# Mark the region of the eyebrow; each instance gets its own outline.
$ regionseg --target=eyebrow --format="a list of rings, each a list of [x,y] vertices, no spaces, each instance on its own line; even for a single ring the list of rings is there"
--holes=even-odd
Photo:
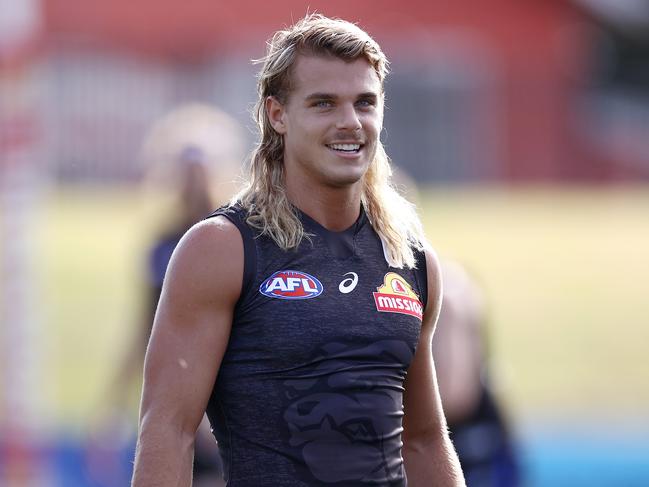
[[[324,100],[332,100],[336,98],[334,95],[326,93],[313,93],[305,97],[305,101]]]
[[[305,97],[306,102],[318,100],[334,100],[338,97],[332,94],[326,93],[312,93]],[[373,92],[365,92],[358,95],[356,99],[370,99],[374,100],[378,99],[378,95]]]

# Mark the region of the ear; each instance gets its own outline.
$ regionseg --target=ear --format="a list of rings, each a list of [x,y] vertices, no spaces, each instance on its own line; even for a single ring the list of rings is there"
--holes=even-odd
[[[281,103],[273,96],[268,96],[265,101],[265,109],[270,122],[276,132],[282,135],[286,133],[285,116],[286,111],[285,106]]]

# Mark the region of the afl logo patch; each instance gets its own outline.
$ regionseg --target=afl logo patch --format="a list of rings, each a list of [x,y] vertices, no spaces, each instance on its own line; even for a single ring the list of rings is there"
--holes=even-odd
[[[283,270],[274,273],[262,283],[259,289],[260,293],[268,297],[283,299],[308,299],[317,297],[323,292],[324,288],[320,281],[315,277],[303,272],[290,270]]]

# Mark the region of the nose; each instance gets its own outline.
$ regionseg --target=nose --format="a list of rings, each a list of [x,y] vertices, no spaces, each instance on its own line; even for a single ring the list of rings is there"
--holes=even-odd
[[[362,126],[357,112],[354,104],[347,104],[347,103],[340,106],[339,115],[336,125],[336,128],[340,130],[348,130],[355,131],[360,130]]]

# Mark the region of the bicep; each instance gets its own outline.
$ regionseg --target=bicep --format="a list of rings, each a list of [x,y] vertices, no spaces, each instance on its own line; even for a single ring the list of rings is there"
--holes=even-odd
[[[421,437],[437,433],[444,422],[432,353],[432,339],[436,323],[439,315],[441,302],[441,281],[438,261],[432,250],[426,249],[428,290],[427,303],[423,319],[419,342],[412,362],[409,368],[405,383],[404,400],[404,438]]]
[[[476,406],[479,399],[483,357],[480,333],[481,319],[480,310],[472,308],[473,296],[459,285],[452,272],[445,275],[443,306],[433,342],[433,353],[440,390],[447,419],[454,423],[466,417]]]
[[[201,224],[191,230],[182,240],[173,256],[168,269],[145,359],[144,382],[141,413],[143,419],[148,413],[175,423],[186,430],[197,428],[203,414],[227,344],[231,327],[233,309],[240,291],[243,269],[243,246],[238,231],[222,221]]]

